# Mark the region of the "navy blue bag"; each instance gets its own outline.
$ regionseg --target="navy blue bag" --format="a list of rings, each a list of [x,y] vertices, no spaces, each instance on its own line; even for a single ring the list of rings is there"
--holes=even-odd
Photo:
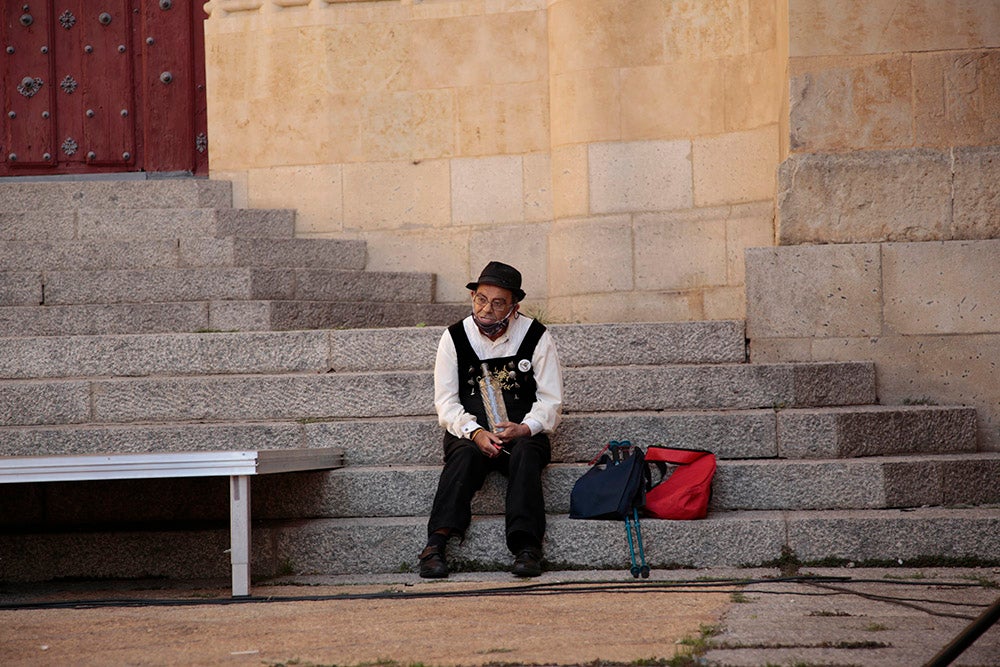
[[[628,539],[633,577],[649,577],[649,570],[645,558],[638,512],[645,502],[645,494],[650,485],[650,471],[645,462],[643,450],[626,441],[611,441],[591,464],[591,468],[578,479],[573,488],[570,501],[570,519],[601,519],[624,520]],[[635,531],[642,566],[637,564],[633,539],[632,524]]]
[[[632,515],[633,509],[642,507],[645,501],[646,481],[649,474],[642,450],[627,441],[611,441],[591,464],[591,468],[577,480],[571,493],[570,506],[570,519],[613,519],[622,520]]]

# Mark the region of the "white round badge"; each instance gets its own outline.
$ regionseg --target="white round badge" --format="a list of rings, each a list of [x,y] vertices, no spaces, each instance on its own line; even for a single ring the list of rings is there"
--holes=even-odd
[[[531,370],[532,367],[530,359],[521,359],[518,363],[518,368],[520,371],[525,373]]]

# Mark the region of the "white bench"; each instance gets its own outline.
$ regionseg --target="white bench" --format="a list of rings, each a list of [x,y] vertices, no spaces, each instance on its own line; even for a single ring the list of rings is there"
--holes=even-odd
[[[343,467],[343,453],[339,450],[319,448],[281,450],[188,452],[0,457],[0,483],[15,483],[130,479],[229,476],[230,480],[230,530],[232,577],[232,593],[233,597],[249,595],[250,582],[249,561],[251,519],[250,492],[250,476],[286,472],[331,469]]]

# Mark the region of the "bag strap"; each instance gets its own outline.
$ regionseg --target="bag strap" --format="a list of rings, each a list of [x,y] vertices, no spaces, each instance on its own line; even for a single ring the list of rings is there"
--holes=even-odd
[[[633,447],[631,442],[627,440],[618,441],[614,440],[610,440],[587,465],[593,466],[607,451],[609,454],[611,459],[617,463],[620,459],[619,452],[621,448],[626,448],[630,449]],[[614,450],[613,452],[609,452],[610,450]]]
[[[669,448],[658,446],[648,447],[645,455],[646,461],[653,462],[660,462],[678,465],[684,465],[692,463],[706,456],[712,456],[711,452],[704,450]]]

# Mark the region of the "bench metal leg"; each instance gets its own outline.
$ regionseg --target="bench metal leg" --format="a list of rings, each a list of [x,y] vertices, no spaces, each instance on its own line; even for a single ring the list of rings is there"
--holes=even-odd
[[[250,581],[249,562],[251,521],[250,490],[250,477],[245,475],[235,475],[230,477],[230,487],[231,506],[230,510],[231,526],[232,595],[236,597],[249,595]]]

